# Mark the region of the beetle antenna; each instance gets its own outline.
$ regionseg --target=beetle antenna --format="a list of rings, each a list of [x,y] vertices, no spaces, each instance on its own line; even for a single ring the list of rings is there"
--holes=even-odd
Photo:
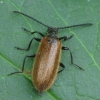
[[[83,24],[73,25],[71,26],[59,27],[56,29],[60,29],[71,28],[81,26],[90,26],[94,24],[90,23],[85,23]]]
[[[18,13],[23,15],[31,19],[44,26],[48,28],[49,28],[51,27],[47,25],[32,17],[28,15],[18,11],[13,11],[14,13]],[[93,24],[91,23],[86,23],[82,24],[74,25],[70,26],[60,27],[56,28],[59,30],[60,29],[71,28],[81,26],[91,26]]]
[[[13,11],[14,13],[18,13],[23,15],[31,19],[44,26],[48,28],[49,28],[51,27],[43,23],[32,17],[28,15],[18,11]]]

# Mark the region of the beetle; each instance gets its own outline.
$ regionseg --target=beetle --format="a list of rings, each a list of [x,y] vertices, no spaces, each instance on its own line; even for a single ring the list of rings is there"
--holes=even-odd
[[[22,28],[26,31],[31,33],[32,34],[36,33],[43,37],[42,39],[36,38],[32,38],[30,42],[29,43],[28,47],[25,49],[20,48],[18,47],[14,47],[20,50],[24,50],[28,51],[29,50],[33,40],[35,40],[39,42],[40,42],[40,44],[38,48],[37,53],[35,54],[25,56],[24,60],[23,61],[22,70],[19,72],[15,72],[8,74],[11,75],[19,73],[23,73],[24,71],[24,67],[26,59],[26,58],[31,57],[35,57],[34,63],[33,66],[31,76],[32,74],[32,80],[34,85],[36,89],[36,91],[37,89],[40,96],[42,92],[47,90],[51,87],[54,82],[56,78],[57,74],[58,73],[62,72],[64,70],[65,66],[64,64],[60,62],[61,49],[64,50],[68,50],[70,52],[71,64],[75,65],[77,67],[82,70],[84,69],[82,68],[73,62],[73,58],[71,50],[67,47],[63,46],[62,47],[61,40],[65,40],[64,41],[71,39],[73,36],[72,34],[70,37],[64,36],[59,38],[58,39],[57,34],[60,29],[70,28],[80,26],[91,26],[92,24],[93,23],[88,23],[75,25],[62,27],[52,27],[45,24],[32,17],[29,16],[21,12],[17,11],[12,11],[15,13],[17,13],[25,16],[29,18],[46,27],[47,27],[47,33],[48,35],[46,36],[40,32],[37,31],[31,32],[28,30],[24,28]],[[59,66],[59,65],[63,68],[59,71],[58,72]]]

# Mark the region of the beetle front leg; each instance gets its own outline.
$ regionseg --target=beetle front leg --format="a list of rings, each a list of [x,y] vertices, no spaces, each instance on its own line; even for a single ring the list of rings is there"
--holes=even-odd
[[[23,30],[28,32],[32,34],[37,33],[43,37],[46,36],[41,33],[42,32],[36,31],[32,32],[28,30],[27,29],[22,27]]]
[[[9,76],[14,74],[23,73],[24,71],[24,69],[26,58],[31,57],[35,57],[35,54],[31,55],[24,56],[26,57],[24,58],[22,67],[21,72],[14,72],[7,75]]]
[[[59,40],[64,40],[65,41],[70,39],[74,36],[72,34],[70,37],[64,36],[59,38]]]
[[[71,50],[67,47],[62,46],[62,50],[68,50],[70,52],[71,64],[72,64],[79,68],[81,70],[85,70],[73,62],[73,58]]]

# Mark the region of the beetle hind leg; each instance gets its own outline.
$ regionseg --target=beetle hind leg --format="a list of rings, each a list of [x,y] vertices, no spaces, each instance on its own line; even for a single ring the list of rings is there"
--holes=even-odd
[[[26,58],[31,57],[35,57],[35,54],[31,55],[24,56],[26,57],[24,58],[22,67],[21,72],[14,72],[7,75],[9,76],[14,74],[23,73],[24,71],[24,69]]]
[[[60,67],[64,68],[59,71],[58,72],[58,73],[62,72],[65,68],[65,65],[64,64],[60,62]]]

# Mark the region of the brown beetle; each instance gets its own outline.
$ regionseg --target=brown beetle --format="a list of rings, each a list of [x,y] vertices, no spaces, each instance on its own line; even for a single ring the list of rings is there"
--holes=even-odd
[[[45,36],[40,32],[37,31],[31,32],[24,28],[22,28],[26,31],[31,33],[32,34],[36,33],[40,34],[43,38],[41,39],[37,38],[33,38],[30,42],[27,49],[23,49],[18,47],[15,47],[20,50],[27,50],[27,52],[30,48],[32,41],[35,40],[40,42],[40,44],[36,54],[31,55],[27,55],[24,59],[22,67],[22,71],[20,72],[14,72],[8,75],[10,75],[18,73],[23,73],[24,71],[24,67],[25,61],[27,57],[35,57],[35,60],[33,65],[32,74],[31,72],[32,76],[32,80],[34,85],[37,90],[38,90],[39,94],[44,91],[50,88],[54,82],[56,78],[57,74],[58,73],[64,70],[65,66],[60,62],[61,49],[64,50],[68,50],[70,52],[71,62],[74,65],[80,69],[83,69],[77,65],[73,63],[73,57],[71,52],[69,48],[67,47],[62,46],[61,42],[60,41],[60,40],[64,40],[65,41],[73,37],[73,35],[72,35],[69,37],[65,36],[58,38],[57,35],[59,29],[72,28],[72,27],[83,26],[89,26],[93,24],[89,23],[88,23],[76,25],[61,27],[56,28],[48,26],[34,18],[31,17],[23,13],[18,11],[15,11],[13,12],[21,14],[27,17],[32,19],[37,22],[48,28],[47,30],[47,34],[49,35]],[[58,72],[59,67],[59,63],[60,65],[63,69],[59,71]]]

